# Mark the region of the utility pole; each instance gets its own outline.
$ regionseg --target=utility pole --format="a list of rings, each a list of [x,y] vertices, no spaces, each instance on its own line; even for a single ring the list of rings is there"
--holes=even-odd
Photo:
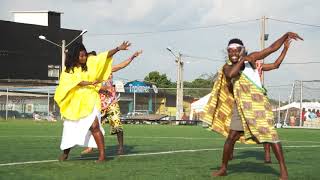
[[[66,49],[65,51],[66,45],[66,41],[64,40],[62,40],[61,50],[62,56],[61,66],[60,73],[61,74],[64,68],[65,64],[65,53]]]
[[[182,60],[182,55],[180,52],[177,57],[173,51],[172,51],[170,47],[167,47],[167,50],[176,58],[175,62],[177,63],[177,80],[176,85],[177,83],[176,102],[176,120],[181,120],[183,113],[183,86],[184,88],[183,81],[183,66],[184,64]]]
[[[176,108],[177,110],[176,115],[176,119],[179,120],[182,118],[183,112],[183,86],[184,88],[183,81],[183,66],[182,55],[180,52],[179,54],[176,61],[177,63],[177,95]]]
[[[302,125],[303,119],[305,117],[302,117],[303,107],[303,82],[301,79],[300,84],[300,117],[299,124],[300,128],[303,124]]]
[[[265,40],[269,39],[268,38],[265,33],[266,23],[266,18],[264,15],[261,20],[261,29],[260,40],[260,44],[261,50],[265,49]],[[264,73],[262,70],[261,81],[264,86]],[[260,66],[264,63],[264,59],[258,61],[258,66]]]

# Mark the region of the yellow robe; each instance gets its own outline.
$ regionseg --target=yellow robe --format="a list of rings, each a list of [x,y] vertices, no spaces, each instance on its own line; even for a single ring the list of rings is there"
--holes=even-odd
[[[91,85],[87,86],[77,86],[82,81],[87,81],[92,82],[97,80],[101,81],[108,78],[111,73],[112,69],[112,58],[107,58],[108,52],[104,52],[95,56],[89,56],[87,59],[87,71],[82,71],[81,68],[74,67],[74,72],[67,73],[64,69],[61,75],[59,84],[56,90],[54,98],[58,105],[60,109],[61,115],[68,120],[78,120],[87,116],[92,112],[94,107],[95,107],[101,110],[100,98],[98,93],[99,87]]]
[[[214,84],[210,97],[206,106],[205,107],[205,113],[203,121],[209,124],[211,129],[227,137],[229,133],[233,107],[236,101],[238,110],[244,130],[244,134],[240,138],[240,142],[250,144],[268,142],[278,142],[279,140],[277,133],[273,125],[273,114],[271,106],[268,99],[265,94],[265,90],[256,86],[245,74],[241,73],[239,77],[235,81],[233,89],[234,92],[230,93],[227,86],[227,81],[222,69],[218,73],[218,77]]]

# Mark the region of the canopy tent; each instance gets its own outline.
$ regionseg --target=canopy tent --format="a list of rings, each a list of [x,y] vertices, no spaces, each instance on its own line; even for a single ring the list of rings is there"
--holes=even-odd
[[[194,114],[195,113],[199,113],[204,111],[204,107],[205,107],[210,97],[210,94],[207,94],[207,95],[192,103],[191,102],[191,106],[190,119],[195,119],[193,118]]]
[[[315,109],[316,110],[320,110],[320,103],[318,102],[303,102],[302,104],[302,108],[305,108],[306,110],[310,109],[311,110]],[[273,111],[279,111],[286,110],[291,108],[295,108],[300,109],[300,102],[292,102],[292,103],[285,105],[279,108],[273,109]]]

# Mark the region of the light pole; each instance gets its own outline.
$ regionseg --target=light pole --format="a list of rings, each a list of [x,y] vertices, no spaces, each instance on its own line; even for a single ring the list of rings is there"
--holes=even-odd
[[[266,29],[266,18],[267,20],[266,16],[263,16],[261,19],[261,27],[260,42],[261,50],[265,49],[265,41],[269,40],[268,39],[268,37],[269,35],[265,33]],[[263,70],[260,78],[262,83],[262,85],[264,85],[265,77],[264,78],[264,73]],[[264,59],[257,61],[258,65],[259,66],[260,66],[264,63]]]
[[[84,30],[76,37],[66,45],[66,41],[64,40],[62,40],[62,44],[60,45],[52,41],[47,39],[45,36],[41,35],[40,34],[39,39],[46,41],[52,44],[61,48],[62,56],[61,63],[61,67],[60,71],[61,73],[64,67],[65,57],[65,51],[67,47],[80,37],[88,31],[86,29]]]
[[[183,64],[184,64],[182,60],[182,54],[180,53],[179,52],[177,57],[173,52],[170,47],[165,48],[176,58],[175,62],[177,63],[177,84],[176,101],[176,120],[181,120],[181,119],[183,112]]]

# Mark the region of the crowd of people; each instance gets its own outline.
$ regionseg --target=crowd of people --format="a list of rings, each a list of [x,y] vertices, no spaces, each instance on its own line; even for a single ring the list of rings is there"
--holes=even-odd
[[[319,118],[320,118],[320,111],[318,110],[312,109],[314,110],[308,109],[307,108],[307,112],[304,108],[302,112],[303,121],[304,121],[308,120],[306,121],[313,120]]]

